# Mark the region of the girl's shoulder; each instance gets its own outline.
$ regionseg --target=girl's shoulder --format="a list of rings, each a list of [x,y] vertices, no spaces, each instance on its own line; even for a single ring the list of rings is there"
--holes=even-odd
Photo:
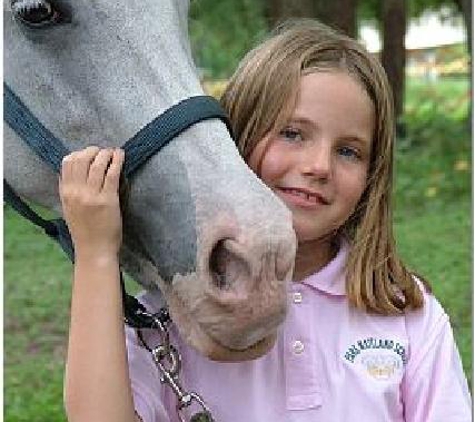
[[[408,328],[423,330],[426,334],[441,323],[448,320],[448,316],[444,309],[433,293],[428,284],[421,278],[414,276],[414,280],[421,292],[423,297],[423,307],[416,309],[410,309],[405,312],[405,317]]]
[[[418,366],[418,362],[422,360],[429,353],[434,352],[439,349],[442,343],[450,342],[454,344],[452,328],[450,324],[450,320],[448,315],[441,304],[429,288],[425,285],[421,279],[414,277],[423,294],[424,305],[421,308],[409,310],[404,314],[405,323],[412,356],[412,366]]]

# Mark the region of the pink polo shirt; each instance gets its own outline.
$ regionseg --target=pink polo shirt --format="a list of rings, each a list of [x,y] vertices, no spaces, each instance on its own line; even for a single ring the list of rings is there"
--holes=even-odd
[[[342,246],[337,256],[323,269],[299,283],[291,283],[288,287],[290,310],[275,346],[268,354],[254,361],[241,363],[219,363],[208,360],[183,343],[173,330],[172,342],[177,345],[182,355],[182,380],[187,389],[198,392],[210,407],[216,422],[386,422],[467,422],[471,421],[471,400],[447,315],[433,296],[426,293],[424,309],[402,316],[392,317],[367,314],[349,307],[345,293],[344,266],[347,254],[347,246]],[[136,411],[145,422],[177,422],[176,399],[170,389],[160,383],[157,370],[148,352],[139,347],[134,330],[127,329],[127,334],[130,374]],[[140,300],[152,310],[159,306],[159,298],[147,292]]]

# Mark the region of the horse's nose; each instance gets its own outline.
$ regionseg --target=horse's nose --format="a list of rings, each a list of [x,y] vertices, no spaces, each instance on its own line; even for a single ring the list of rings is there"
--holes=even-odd
[[[209,261],[210,284],[208,290],[209,305],[220,309],[227,316],[222,319],[208,319],[204,322],[210,335],[223,346],[236,350],[244,350],[254,345],[276,330],[283,321],[286,313],[287,291],[287,283],[290,279],[293,270],[295,250],[288,237],[264,236],[257,233],[249,233],[235,237],[218,240],[210,254]]]

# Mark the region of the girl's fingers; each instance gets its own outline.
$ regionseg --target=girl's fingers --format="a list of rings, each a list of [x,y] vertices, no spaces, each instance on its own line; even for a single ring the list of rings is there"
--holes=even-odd
[[[60,173],[60,179],[62,182],[66,181],[70,181],[72,177],[72,167],[75,153],[74,152],[70,154],[69,154],[62,159],[62,161]]]
[[[77,151],[72,154],[72,163],[71,176],[76,183],[86,183],[88,176],[89,168],[91,164],[94,160],[100,150],[98,146],[90,146],[81,151]]]
[[[118,192],[119,186],[120,175],[125,156],[124,150],[118,149],[104,149],[94,146],[78,151],[73,152],[64,158],[62,162],[60,178],[60,189],[62,184],[75,185],[87,185],[94,191],[99,192],[103,189],[112,192]]]
[[[101,149],[97,154],[94,159],[89,166],[89,170],[87,178],[87,184],[95,191],[99,192],[103,187],[108,167],[110,165],[113,155],[113,150],[109,149]]]
[[[125,157],[125,153],[122,149],[116,148],[113,152],[112,156],[112,160],[105,176],[103,188],[104,191],[113,192],[118,192],[119,188],[120,176]]]

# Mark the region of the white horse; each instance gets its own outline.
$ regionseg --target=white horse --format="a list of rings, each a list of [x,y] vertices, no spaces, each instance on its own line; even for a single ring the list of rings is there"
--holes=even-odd
[[[121,254],[121,263],[128,273],[147,289],[160,291],[182,336],[203,354],[217,360],[242,360],[259,356],[271,348],[278,327],[285,315],[287,282],[291,276],[295,250],[295,239],[289,212],[255,176],[241,159],[224,124],[218,120],[209,120],[190,127],[141,167],[131,181],[129,199],[124,215],[124,242]],[[104,146],[121,145],[147,123],[174,104],[187,97],[203,94],[191,56],[187,28],[188,0],[4,0],[4,78],[8,84],[47,128],[74,150],[93,144]],[[4,134],[4,177],[22,197],[60,212],[57,189],[57,177],[6,124]]]

